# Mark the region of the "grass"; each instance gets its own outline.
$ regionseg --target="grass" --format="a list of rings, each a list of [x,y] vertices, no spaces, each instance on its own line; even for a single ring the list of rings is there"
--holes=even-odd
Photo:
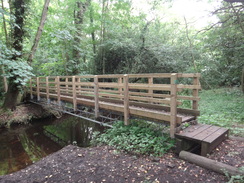
[[[198,123],[210,124],[218,126],[225,127],[230,129],[232,135],[244,137],[244,96],[238,88],[221,88],[223,89],[205,90],[201,91],[200,95],[201,99],[199,106],[201,114],[202,115],[198,117]]]

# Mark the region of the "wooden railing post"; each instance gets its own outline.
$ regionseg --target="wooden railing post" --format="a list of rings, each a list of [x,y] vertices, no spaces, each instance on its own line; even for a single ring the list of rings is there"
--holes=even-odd
[[[37,95],[37,101],[40,101],[40,79],[38,76],[36,79]]]
[[[124,75],[123,79],[124,85],[124,89],[123,87],[124,91],[124,123],[125,125],[129,125],[129,79],[127,73],[126,75]]]
[[[119,87],[118,92],[119,90],[119,95],[122,96],[123,95],[123,91],[122,87]],[[121,85],[122,83],[122,77],[119,77],[118,80],[118,84]],[[122,97],[121,100],[123,100]]]
[[[32,81],[32,77],[30,80],[30,95],[32,101],[33,99],[33,94]]]
[[[57,90],[56,89],[57,93],[57,97],[58,105],[61,105],[61,99],[60,86],[60,78],[58,75],[55,79]]]
[[[149,86],[153,84],[153,77],[150,77],[149,76],[148,81]],[[149,88],[148,93],[152,95],[151,98],[153,98],[153,91],[154,90],[150,89]],[[154,102],[149,102],[152,104]]]
[[[67,94],[68,92],[68,84],[65,85],[66,91]],[[65,78],[65,82],[68,83],[68,78]]]
[[[76,76],[72,76],[72,89],[73,93],[72,91],[73,95],[73,108],[75,112],[77,110],[77,106],[76,91]]]
[[[98,77],[96,74],[94,77],[94,94],[95,108],[95,118],[98,118],[99,116],[99,88],[98,81]]]
[[[192,109],[194,110],[198,110],[198,101],[194,100],[192,102]],[[199,85],[199,77],[194,77],[193,80],[193,85]],[[192,92],[194,93],[192,93],[193,97],[198,97],[198,94],[199,90],[197,89],[193,89],[193,91]]]
[[[46,77],[46,93],[47,103],[50,103],[49,92],[49,77]]]
[[[171,90],[170,107],[170,137],[173,138],[175,137],[175,132],[177,116],[177,75],[178,74],[174,73],[172,74],[171,75]]]

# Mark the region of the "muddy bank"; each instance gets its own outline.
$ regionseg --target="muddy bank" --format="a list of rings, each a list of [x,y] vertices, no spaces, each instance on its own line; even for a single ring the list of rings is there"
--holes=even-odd
[[[98,147],[82,148],[75,146],[69,145],[59,151],[20,171],[9,175],[0,176],[0,182],[3,183],[11,182],[30,183],[45,182],[52,183],[57,182],[61,183],[74,182],[80,182],[84,183],[89,182],[97,183],[104,182],[118,183],[131,182],[167,182],[171,183],[186,182],[204,182],[220,183],[228,181],[227,177],[211,171],[202,168],[179,159],[174,153],[168,153],[159,158],[147,157],[138,157],[125,154],[107,146]],[[228,140],[210,155],[210,158],[215,159],[223,158],[222,160],[226,159],[232,163],[238,163],[236,166],[241,166],[240,157],[229,156],[230,155],[222,153],[227,153],[231,150],[237,150],[238,153],[243,144],[239,144],[240,142]],[[232,158],[237,161],[231,161]]]
[[[16,107],[16,110],[12,111],[5,111],[1,109],[0,110],[0,127],[8,127],[13,124],[27,124],[32,120],[36,119],[40,119],[48,117],[52,115],[53,114],[49,111],[45,109],[44,110],[42,106],[35,104],[30,103],[26,104],[23,104]]]

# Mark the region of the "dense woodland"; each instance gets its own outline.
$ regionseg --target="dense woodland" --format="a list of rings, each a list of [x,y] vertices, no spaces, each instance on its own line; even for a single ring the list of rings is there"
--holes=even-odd
[[[201,83],[204,88],[209,88],[223,86],[240,86],[244,64],[244,3],[240,1],[219,1],[219,6],[207,15],[215,17],[219,20],[202,27],[197,27],[185,17],[178,17],[169,12],[173,2],[169,0],[152,0],[144,2],[148,10],[140,11],[133,0],[59,0],[48,2],[51,0],[23,0],[13,1],[1,0],[0,15],[1,20],[0,39],[0,57],[1,75],[8,77],[9,88],[3,106],[7,108],[13,108],[18,94],[31,76],[73,75],[96,74],[139,73],[147,73],[200,72],[202,76]],[[0,95],[3,96],[3,79],[0,80]],[[214,1],[208,1],[211,5]]]

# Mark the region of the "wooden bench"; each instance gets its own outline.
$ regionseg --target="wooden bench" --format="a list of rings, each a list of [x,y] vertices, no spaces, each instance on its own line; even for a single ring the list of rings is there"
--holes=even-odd
[[[174,135],[178,138],[177,145],[177,152],[181,151],[182,150],[189,150],[190,147],[191,149],[193,144],[200,144],[201,148],[201,156],[205,156],[209,153],[216,147],[224,140],[228,138],[228,134],[229,130],[221,127],[211,125],[201,124],[195,124],[197,125],[192,125],[177,133]]]

